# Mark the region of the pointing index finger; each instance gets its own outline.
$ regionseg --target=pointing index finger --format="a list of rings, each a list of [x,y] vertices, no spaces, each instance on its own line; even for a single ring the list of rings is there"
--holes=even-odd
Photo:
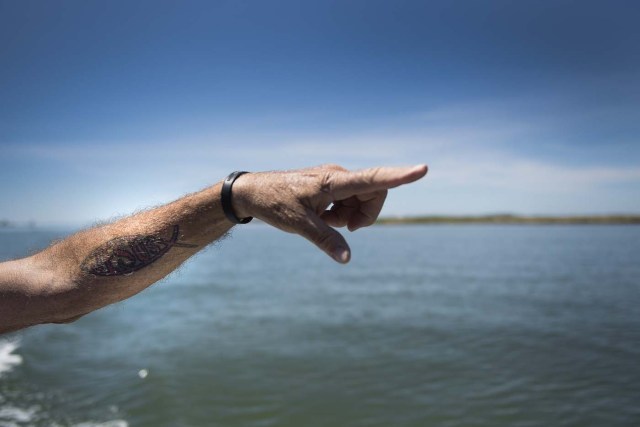
[[[423,164],[409,167],[381,167],[365,169],[359,171],[338,173],[334,182],[333,190],[333,194],[336,199],[343,199],[353,195],[373,192],[393,188],[416,181],[425,176],[428,170],[428,166]]]

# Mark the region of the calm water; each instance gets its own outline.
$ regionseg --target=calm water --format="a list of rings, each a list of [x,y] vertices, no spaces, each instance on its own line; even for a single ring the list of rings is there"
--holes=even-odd
[[[233,237],[199,255],[174,275],[130,300],[92,314],[71,325],[35,327],[0,339],[0,426],[443,426],[535,426],[539,425],[640,426],[640,226],[439,226],[373,227],[350,236],[354,253],[352,264],[341,267],[297,237],[254,225],[237,230]],[[57,233],[0,231],[0,259],[21,256],[47,244]]]

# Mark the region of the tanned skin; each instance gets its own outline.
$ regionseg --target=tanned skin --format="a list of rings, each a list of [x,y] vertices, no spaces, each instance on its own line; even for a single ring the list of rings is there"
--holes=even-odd
[[[200,250],[225,235],[234,226],[225,216],[221,207],[220,197],[222,182],[163,206],[142,212],[115,222],[79,232],[30,257],[0,263],[0,333],[10,332],[34,325],[48,323],[68,323],[100,308],[133,296],[163,278]],[[301,170],[243,174],[233,185],[233,209],[238,217],[256,217],[279,229],[304,236],[339,263],[347,263],[352,255],[343,236],[332,227],[347,227],[351,231],[373,224],[382,209],[388,189],[418,180],[427,173],[426,165],[411,167],[383,167],[351,172],[337,165],[325,165]]]

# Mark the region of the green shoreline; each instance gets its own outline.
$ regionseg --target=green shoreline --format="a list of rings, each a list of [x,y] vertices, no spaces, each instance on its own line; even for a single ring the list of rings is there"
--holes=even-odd
[[[404,224],[533,224],[588,224],[619,225],[640,224],[640,215],[599,215],[577,216],[532,216],[504,215],[463,216],[426,216],[404,217],[387,217],[378,219],[376,223],[381,225]]]

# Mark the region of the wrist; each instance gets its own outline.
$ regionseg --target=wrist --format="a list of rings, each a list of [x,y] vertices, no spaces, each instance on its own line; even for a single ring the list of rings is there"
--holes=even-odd
[[[242,218],[253,217],[250,200],[251,200],[253,175],[252,173],[246,173],[236,178],[236,179],[233,185],[232,195],[231,199],[232,209],[238,218]]]

